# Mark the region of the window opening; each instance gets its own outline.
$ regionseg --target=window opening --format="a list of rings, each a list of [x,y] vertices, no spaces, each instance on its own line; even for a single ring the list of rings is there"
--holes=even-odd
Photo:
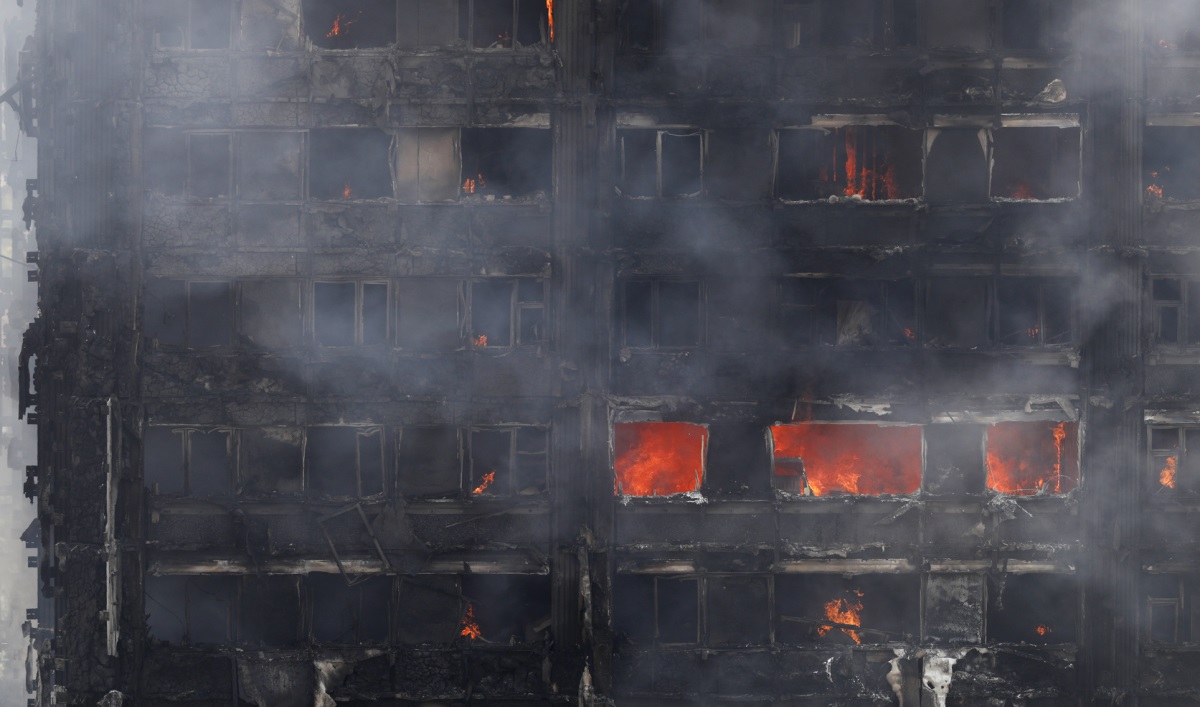
[[[820,344],[844,346],[872,346],[908,344],[916,341],[915,286],[912,281],[860,281],[835,278],[787,278],[780,284],[779,329],[786,345],[801,346]]]
[[[445,497],[458,495],[462,487],[460,442],[458,429],[451,426],[436,426],[432,427],[406,427],[401,432],[398,451],[398,481],[401,492],[407,495],[418,496]]]
[[[476,497],[491,496],[532,495],[544,493],[547,487],[547,431],[543,428],[527,427],[502,429],[481,429],[471,430],[469,439],[470,475],[466,481],[469,494]]]
[[[237,596],[237,578],[204,576],[159,576],[147,575],[144,584],[144,604],[149,632],[152,637],[168,643],[209,644],[224,644],[230,641],[234,606]]]
[[[375,345],[386,343],[388,339],[388,283],[358,282],[316,282],[314,286],[315,333],[318,344],[325,346]]]
[[[493,279],[471,282],[471,297],[472,345],[477,348],[531,345],[544,341],[544,307],[545,285],[541,280],[523,279]]]
[[[1200,50],[1200,8],[1191,0],[1156,0],[1146,6],[1144,11],[1145,42],[1147,47],[1162,52],[1195,52]]]
[[[549,31],[548,9],[545,0],[459,0],[461,36],[477,49],[509,49],[532,46],[546,43]]]
[[[1152,279],[1151,285],[1154,313],[1154,333],[1156,342],[1160,344],[1170,344],[1189,345],[1200,343],[1200,281],[1169,277],[1157,277]]]
[[[614,578],[614,630],[634,643],[693,644],[699,642],[700,618],[699,580],[692,577],[658,577],[646,575],[619,575]]]
[[[462,178],[461,192],[463,196],[476,195],[486,199],[531,197],[550,194],[552,187],[553,148],[550,131],[536,128],[464,128],[461,133],[462,155]]]
[[[988,582],[987,641],[1010,643],[1054,644],[1075,642],[1075,621],[1078,593],[1076,579],[1070,575],[1040,574],[1007,574]]]
[[[614,424],[614,494],[630,496],[661,496],[698,491],[703,481],[709,431],[702,425],[674,422],[634,422]]]
[[[240,431],[239,493],[250,498],[275,494],[300,494],[303,487],[303,430],[299,428],[280,427],[276,428],[251,428]]]
[[[1067,282],[1032,278],[1011,277],[999,279],[997,287],[999,333],[998,340],[1001,345],[1016,346],[1043,346],[1066,345],[1072,343],[1072,325],[1073,295],[1072,288]]]
[[[157,0],[147,6],[150,26],[154,34],[155,46],[159,49],[185,49],[190,50],[225,49],[230,46],[232,19],[232,0]]]
[[[1173,127],[1152,126],[1144,128],[1143,166],[1143,180],[1146,198],[1153,201],[1162,200],[1172,200],[1183,201],[1200,199],[1200,146],[1197,141],[1200,131],[1193,127]]]
[[[775,582],[776,641],[785,644],[822,644],[845,645],[884,643],[909,640],[920,631],[920,578],[916,575],[872,575],[838,576],[818,574],[776,575]]]
[[[231,167],[232,163],[231,136],[227,134],[192,133],[187,135],[188,153],[187,194],[192,197],[207,198],[228,197],[231,193]]]
[[[528,644],[545,638],[550,616],[550,582],[548,576],[466,574],[462,576],[462,615],[460,633],[464,639],[502,645]]]
[[[1196,591],[1197,581],[1195,575],[1155,574],[1145,574],[1141,580],[1146,599],[1145,613],[1142,619],[1143,635],[1149,642],[1161,644],[1175,644],[1193,642],[1196,636],[1200,636],[1200,592]]]
[[[386,576],[372,576],[350,586],[339,574],[309,574],[306,583],[311,602],[311,628],[313,641],[334,643],[386,643],[389,635],[392,579]]]
[[[459,323],[465,297],[461,283],[457,280],[429,278],[413,278],[396,281],[399,309],[397,339],[400,346],[405,349],[423,351],[446,351],[456,349],[463,345],[463,338]]]
[[[156,340],[160,345],[196,349],[227,346],[232,342],[233,303],[231,282],[153,280],[147,283],[145,293],[144,329],[146,336]]]
[[[846,126],[830,129],[788,129],[778,131],[778,168],[776,182],[776,196],[786,200],[818,200],[832,197],[853,197],[871,201],[915,198],[920,196],[921,170],[921,132],[896,126]]]
[[[383,434],[381,428],[361,427],[309,427],[306,438],[305,453],[309,491],[316,494],[338,497],[354,497],[375,495],[383,492]]]
[[[701,283],[694,281],[659,280],[626,282],[624,288],[624,335],[625,345],[632,348],[668,348],[698,346],[702,343],[703,329]]]
[[[1071,19],[1070,8],[1052,0],[1004,0],[1002,7],[1002,44],[1006,49],[1024,51],[1043,51],[1067,47],[1067,29]]]
[[[930,347],[987,348],[991,343],[989,316],[991,308],[990,279],[981,277],[942,277],[928,280],[925,313],[925,341]]]
[[[299,578],[291,576],[258,575],[241,578],[239,622],[239,641],[245,644],[269,647],[288,647],[299,643],[301,620],[299,590]]]
[[[1188,427],[1156,427],[1149,428],[1150,474],[1150,487],[1155,494],[1187,493],[1192,495],[1200,490],[1200,428]]]
[[[1078,197],[1080,180],[1081,133],[1078,128],[1002,128],[992,131],[994,164],[992,168],[991,193],[993,197],[1023,200],[1042,200]]]
[[[987,427],[985,444],[986,452],[987,486],[993,491],[1006,495],[1027,496],[1043,493],[1056,494],[1070,493],[1079,483],[1078,439],[1078,422],[1039,421],[1035,422],[1000,422]]]
[[[925,198],[931,202],[979,202],[987,200],[989,193],[989,162],[987,132],[974,129],[957,128],[927,131],[927,139],[930,145],[925,165]]]
[[[364,128],[326,128],[310,130],[309,134],[310,148],[308,175],[309,193],[312,199],[342,201],[353,199],[374,199],[394,196],[390,161],[392,136],[383,130]]]
[[[302,151],[303,133],[296,131],[247,131],[238,134],[237,192],[240,199],[262,201],[299,200],[302,195]]]
[[[921,485],[923,443],[922,428],[916,425],[877,425],[842,423],[805,423],[792,425],[775,425],[770,428],[773,442],[775,487],[781,490],[808,496],[913,494]]]
[[[705,143],[705,132],[697,129],[680,128],[668,130],[620,130],[619,137],[621,147],[622,193],[628,196],[688,197],[700,195],[702,189]]]
[[[396,42],[397,14],[396,0],[303,0],[304,25],[306,34],[316,47],[328,49],[349,49],[385,47]]]

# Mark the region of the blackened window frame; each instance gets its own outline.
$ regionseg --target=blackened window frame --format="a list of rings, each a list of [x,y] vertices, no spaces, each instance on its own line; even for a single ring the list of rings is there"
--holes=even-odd
[[[395,578],[390,575],[371,575],[360,581],[349,583],[342,575],[311,573],[304,577],[302,591],[304,595],[305,626],[308,641],[312,644],[323,645],[360,644],[391,645],[393,641],[393,618],[395,614],[395,601],[396,593]],[[338,585],[346,591],[347,607],[352,614],[349,634],[346,638],[320,639],[316,636],[317,585],[320,581]],[[367,584],[387,581],[388,596],[383,618],[366,612],[364,592],[368,589]],[[384,639],[372,637],[365,627],[369,621],[385,623]]]
[[[1200,276],[1191,277],[1179,274],[1152,274],[1148,281],[1151,324],[1151,339],[1154,346],[1171,349],[1192,349],[1200,347]],[[1174,340],[1164,339],[1164,328],[1167,316],[1172,316],[1174,321],[1170,324],[1176,330]],[[1172,282],[1179,292],[1177,298],[1160,293],[1160,285],[1168,286]],[[1168,313],[1174,309],[1173,316]],[[1189,301],[1194,297],[1195,301]]]
[[[493,498],[542,497],[548,493],[550,484],[549,463],[550,429],[543,425],[494,425],[466,427],[460,433],[462,472],[462,497],[467,498]],[[490,482],[480,494],[473,492],[483,484],[483,469],[476,469],[476,448],[478,434],[508,435],[507,468],[503,478]],[[522,489],[517,487],[517,476],[523,474],[522,470],[540,472],[542,488],[534,494],[522,494]],[[542,438],[541,451],[522,449],[521,442],[523,437],[527,439]]]
[[[193,352],[223,350],[234,346],[237,334],[234,324],[237,308],[235,280],[220,278],[209,279],[205,278],[161,278],[153,280],[157,283],[180,283],[183,287],[183,340],[181,344],[161,343],[155,338],[156,346],[164,350]],[[193,309],[199,304],[193,300],[199,299],[191,293],[194,284],[205,285],[222,284],[226,286],[226,311],[220,319],[228,324],[228,337],[224,342],[203,346],[198,346],[192,334],[193,318]]]
[[[782,278],[775,283],[775,308],[773,319],[776,332],[780,335],[780,347],[790,350],[797,347],[818,346],[832,346],[836,348],[849,349],[859,348],[874,349],[897,347],[908,348],[918,346],[920,282],[914,278],[860,278],[856,277],[799,275]],[[818,330],[820,314],[820,304],[803,304],[789,301],[788,289],[795,283],[805,281],[832,281],[879,288],[879,302],[882,306],[881,315],[887,315],[891,310],[888,304],[899,295],[906,283],[911,292],[913,309],[911,327],[901,327],[911,333],[911,337],[906,334],[903,341],[878,344],[840,344],[821,341],[821,334]],[[784,340],[789,317],[800,312],[809,312],[813,318],[808,324],[810,343],[801,343]],[[836,310],[833,317],[836,323]]]
[[[1200,471],[1200,468],[1193,470],[1189,464],[1194,463],[1200,466],[1200,422],[1188,424],[1166,424],[1152,423],[1146,425],[1146,472],[1144,477],[1148,500],[1152,502],[1158,497],[1173,500],[1178,500],[1200,491],[1200,473],[1189,479],[1188,471]],[[1160,483],[1160,476],[1167,465],[1167,459],[1175,459],[1174,478],[1175,488],[1168,488]],[[1172,436],[1176,439],[1173,447],[1156,446],[1157,439]],[[1190,448],[1189,437],[1194,437],[1195,451]],[[1196,456],[1196,462],[1190,462],[1192,455]]]
[[[918,17],[913,17],[912,26],[907,28],[909,36],[902,39],[897,27],[897,21],[904,16],[906,10],[911,16],[917,9],[917,3],[912,0],[907,0],[909,8],[900,7],[906,0],[874,0],[871,21],[872,27],[870,40],[862,43],[829,40],[831,6],[842,6],[841,0],[782,0],[779,4],[777,43],[784,51],[797,52],[830,49],[873,51],[890,51],[918,46],[921,27]],[[788,5],[798,6],[809,5],[813,8],[807,12],[808,18],[813,24],[813,30],[802,30],[802,35],[796,32],[796,22],[789,22],[793,16],[798,16],[801,11],[789,9]]]
[[[536,7],[545,10],[545,4],[539,0],[512,0],[512,19],[509,32],[508,46],[494,46],[495,42],[490,45],[476,46],[475,35],[478,30],[477,23],[476,2],[486,2],[490,0],[459,0],[459,38],[469,50],[485,52],[506,51],[536,51],[548,48],[550,44],[548,23],[544,21],[546,17],[544,12],[538,14],[540,40],[532,44],[519,43],[519,35],[521,28],[521,5]]]
[[[234,197],[235,154],[236,132],[224,130],[214,130],[212,131],[188,131],[184,133],[186,144],[185,151],[187,164],[184,175],[183,195],[190,200],[201,201],[207,203],[226,203],[232,201]],[[225,185],[222,193],[212,195],[196,193],[198,188],[194,178],[194,169],[197,159],[194,155],[193,143],[200,139],[225,138],[227,152],[225,166]]]
[[[662,277],[644,278],[640,277],[621,280],[620,310],[621,314],[621,347],[638,351],[689,351],[705,347],[707,339],[707,291],[704,278],[672,277]],[[675,284],[695,284],[697,288],[697,319],[698,329],[696,343],[669,345],[662,343],[662,324],[661,287],[662,283]],[[633,345],[629,344],[630,302],[629,291],[630,285],[648,284],[652,287],[651,302],[650,343],[646,345]]]
[[[1075,347],[1077,337],[1076,305],[1074,294],[1077,289],[1073,278],[1009,275],[996,276],[993,286],[993,336],[993,347],[1011,350],[1046,349],[1059,349]],[[1004,344],[1005,333],[1001,329],[1005,314],[1005,302],[1003,285],[1024,280],[1023,284],[1037,288],[1037,342],[1029,344]],[[1048,301],[1053,299],[1052,290],[1057,287],[1065,289],[1071,299],[1066,303],[1067,341],[1047,341],[1049,314]]]
[[[988,274],[947,271],[927,274],[920,280],[921,289],[918,295],[918,338],[922,347],[938,350],[964,350],[963,346],[956,344],[933,345],[929,341],[930,322],[929,317],[930,303],[933,293],[932,280],[982,280],[986,286],[985,309],[987,337],[986,344],[966,350],[1021,351],[1070,350],[1078,346],[1078,301],[1074,295],[1078,288],[1077,277],[1071,274],[1052,275],[1012,273]],[[1027,280],[1038,284],[1038,342],[1030,345],[1002,344],[1001,324],[1002,320],[1001,284],[1005,281]],[[1055,286],[1065,288],[1073,296],[1066,306],[1070,332],[1068,342],[1045,343],[1047,315],[1046,289]]]
[[[708,150],[710,131],[696,127],[655,127],[653,128],[619,128],[617,133],[619,174],[618,179],[622,197],[632,199],[691,199],[703,197],[705,193],[704,171],[708,157]],[[698,172],[696,190],[680,194],[664,193],[664,154],[663,137],[686,138],[699,137],[699,148],[697,156]],[[635,132],[645,132],[655,131],[655,186],[653,194],[632,194],[629,185],[634,177],[630,172],[630,160],[627,150],[626,137]]]
[[[146,432],[166,430],[180,437],[179,442],[180,460],[183,476],[183,490],[180,496],[187,498],[230,498],[236,494],[239,466],[240,451],[239,447],[240,439],[239,430],[231,427],[221,427],[205,428],[177,425],[153,425],[146,426]],[[197,434],[226,434],[228,474],[223,493],[198,495],[193,490],[192,472],[194,467],[192,439]],[[150,489],[151,494],[162,496],[173,496],[176,494],[163,494],[155,489]],[[143,480],[146,476],[145,469],[147,462],[143,455]]]
[[[383,498],[389,496],[388,463],[388,427],[381,425],[370,425],[354,424],[348,425],[326,424],[312,424],[303,428],[303,437],[301,451],[301,461],[303,465],[302,486],[303,493],[307,498],[322,497],[338,499],[358,499]],[[355,456],[354,470],[355,476],[355,493],[351,495],[335,494],[318,490],[313,485],[314,470],[309,448],[311,431],[316,428],[325,429],[352,430],[354,434]],[[379,446],[379,491],[364,495],[363,442],[373,436],[377,437]]]
[[[548,305],[549,283],[542,277],[504,277],[500,278],[474,278],[467,281],[465,287],[467,298],[465,330],[469,333],[468,342],[474,350],[483,351],[490,349],[508,351],[513,349],[539,347],[547,344],[549,337]],[[493,286],[501,283],[509,287],[508,344],[498,344],[489,340],[485,345],[478,338],[482,332],[476,332],[476,306],[483,306],[476,303],[477,288],[481,289],[485,286]],[[526,324],[535,323],[538,316],[542,326],[534,328],[530,336],[526,336]],[[530,295],[534,294],[532,290],[540,290],[540,301]],[[523,285],[527,291],[522,292]]]
[[[369,347],[389,347],[393,345],[395,330],[393,319],[395,315],[394,290],[389,279],[385,278],[342,279],[334,278],[314,278],[309,286],[312,317],[312,341],[318,348],[335,350],[339,349]],[[345,285],[353,284],[355,288],[354,319],[354,330],[353,341],[346,343],[327,343],[322,341],[318,318],[317,295],[318,287],[322,285]],[[384,328],[382,340],[366,342],[366,306],[365,287],[384,287]]]
[[[194,8],[199,5],[211,5],[214,0],[184,0],[186,17],[184,26],[179,28],[182,34],[180,46],[162,45],[161,38],[161,33],[157,30],[153,32],[152,43],[155,51],[172,52],[227,52],[234,48],[235,40],[235,24],[236,10],[239,4],[233,0],[216,0],[228,4],[228,11],[226,39],[224,46],[204,47],[193,46],[195,42],[195,29]]]

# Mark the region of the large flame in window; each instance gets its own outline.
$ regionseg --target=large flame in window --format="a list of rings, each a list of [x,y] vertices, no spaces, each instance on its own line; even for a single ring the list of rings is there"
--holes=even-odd
[[[1165,458],[1163,467],[1159,473],[1159,482],[1162,487],[1173,489],[1176,487],[1176,483],[1177,467],[1178,461],[1176,456],[1173,455]]]
[[[844,143],[845,157],[842,177],[846,183],[842,191],[845,196],[856,196],[870,200],[882,200],[900,198],[894,166],[887,162],[886,152],[879,143],[878,132],[860,129],[853,126],[838,128],[835,132],[844,133]],[[839,177],[837,173],[838,161],[835,153],[833,181],[838,181]]]
[[[988,488],[1004,494],[1023,496],[1044,492],[1058,494],[1069,492],[1077,486],[1079,474],[1077,444],[1078,424],[1073,422],[1003,422],[989,426],[987,433],[987,448],[986,459]]]
[[[847,596],[827,602],[824,607],[824,615],[826,620],[833,624],[857,644],[861,644],[861,638],[859,632],[849,627],[861,627],[861,616],[864,606],[862,601],[863,593],[860,589],[852,592],[847,592]],[[835,626],[831,625],[824,625],[817,628],[818,635],[824,638]]]
[[[614,432],[615,472],[614,492],[618,495],[643,496],[658,496],[689,492],[699,490],[703,476],[703,470],[708,433],[705,427],[693,423],[616,423]]]
[[[475,618],[473,604],[469,603],[460,625],[460,635],[470,640],[478,640],[482,638],[482,632],[480,627]]]
[[[838,493],[864,495],[913,494],[920,488],[922,461],[922,430],[917,425],[889,425],[808,423],[794,425],[778,425],[770,428],[774,442],[775,472],[778,482],[790,477],[797,482],[792,488],[807,495],[822,496]],[[786,488],[788,484],[776,484]]]

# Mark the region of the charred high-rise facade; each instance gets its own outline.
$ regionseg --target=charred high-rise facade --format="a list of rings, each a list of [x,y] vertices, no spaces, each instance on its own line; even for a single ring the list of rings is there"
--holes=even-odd
[[[1016,707],[1200,705],[1200,6],[1174,0],[42,0],[11,103],[38,142],[38,174],[26,203],[37,228],[39,308],[20,357],[21,409],[37,427],[36,491],[42,553],[37,704],[285,707],[305,705],[867,705]]]

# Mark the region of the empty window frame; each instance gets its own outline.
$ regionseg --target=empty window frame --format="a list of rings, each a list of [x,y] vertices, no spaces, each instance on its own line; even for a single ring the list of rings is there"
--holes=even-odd
[[[509,645],[524,644],[546,639],[550,621],[551,588],[549,575],[529,575],[465,574],[461,576],[462,598],[459,636],[465,640],[484,640],[496,645]]]
[[[887,48],[913,44],[916,37],[916,0],[784,0],[782,6],[781,45],[790,49],[815,47],[819,43],[829,47]]]
[[[814,574],[781,574],[774,577],[774,608],[776,641],[785,645],[822,644],[844,645],[890,643],[912,639],[920,632],[921,600],[921,577],[915,574],[872,574],[849,576]]]
[[[313,495],[336,497],[365,497],[381,494],[384,489],[384,433],[380,427],[327,426],[329,427],[308,427],[305,440],[305,464],[308,492]]]
[[[1038,52],[1066,48],[1068,44],[1068,31],[1072,17],[1070,3],[1064,3],[1053,0],[1003,0],[1001,7],[1001,45],[1010,52]]]
[[[279,648],[294,646],[300,642],[302,634],[302,619],[300,589],[300,578],[295,576],[258,575],[241,577],[238,618],[238,642],[246,645]]]
[[[387,282],[353,281],[317,281],[313,286],[314,318],[314,336],[318,345],[334,347],[357,345],[373,345],[384,344],[389,341],[389,287]]]
[[[397,0],[303,0],[303,21],[306,34],[315,46],[328,49],[354,49],[384,47],[396,42],[397,26]]]
[[[619,41],[622,49],[628,51],[711,51],[719,48],[764,46],[769,42],[773,9],[771,0],[623,0],[618,8]]]
[[[446,425],[436,426],[417,426],[405,427],[400,430],[397,445],[397,486],[403,495],[415,497],[456,497],[462,489],[462,452],[459,428]]]
[[[1073,330],[1072,319],[1074,295],[1072,283],[1060,278],[1002,277],[997,279],[997,329],[996,340],[1003,346],[1065,346],[1073,343]]]
[[[144,295],[143,331],[146,337],[153,339],[161,346],[200,349],[231,345],[233,333],[234,310],[231,282],[225,281],[150,280],[146,285]]]
[[[547,4],[542,0],[459,0],[459,19],[460,37],[473,47],[481,49],[510,49],[533,46],[547,43],[550,31]]]
[[[146,575],[144,585],[144,612],[147,617],[147,627],[151,637],[168,643],[207,644],[227,644],[231,640],[238,595],[238,579],[234,577],[208,576],[160,576]]]
[[[392,135],[388,132],[373,128],[325,128],[310,130],[309,137],[308,184],[310,198],[337,201],[394,197],[391,162]]]
[[[663,349],[696,347],[704,343],[704,300],[702,283],[698,281],[664,280],[626,281],[623,287],[623,341],[625,347],[641,349]]]
[[[1144,129],[1143,156],[1143,182],[1147,198],[1154,200],[1161,199],[1183,201],[1200,199],[1200,127],[1177,127],[1149,126]]]
[[[1157,344],[1178,345],[1192,345],[1200,343],[1200,281],[1174,277],[1154,277],[1151,281],[1153,315],[1154,339]]]
[[[401,278],[393,283],[397,291],[398,310],[397,343],[401,348],[411,351],[447,351],[457,349],[463,345],[464,337],[460,324],[466,313],[466,296],[463,284],[460,280],[444,278]]]
[[[553,146],[551,131],[539,128],[465,128],[461,130],[462,178],[461,191],[464,196],[475,195],[481,197],[531,197],[541,194],[549,194],[552,189]]]
[[[309,574],[306,579],[305,586],[309,609],[311,638],[315,642],[343,644],[388,643],[393,587],[393,578],[386,576],[374,576],[350,586],[341,574]]]
[[[155,48],[162,49],[196,50],[229,48],[233,24],[233,0],[157,0],[146,5],[148,16],[148,26],[153,33]]]
[[[473,497],[498,496],[525,496],[542,494],[547,490],[548,468],[548,431],[543,427],[473,428],[468,433],[468,472],[464,489]]]
[[[778,148],[775,195],[783,200],[819,200],[833,196],[858,198],[871,201],[916,198],[921,195],[921,132],[897,126],[881,125],[853,125],[825,129],[813,128],[784,129],[777,131]]]
[[[242,429],[239,435],[239,464],[238,489],[239,495],[251,498],[280,495],[297,495],[303,492],[304,429],[296,427],[264,427]]]
[[[785,491],[808,496],[849,495],[902,495],[916,493],[921,486],[923,457],[923,429],[917,425],[880,425],[845,423],[805,423],[772,426],[770,430],[773,448],[775,488]]]
[[[273,279],[257,281],[243,281],[238,284],[238,323],[240,340],[248,346],[266,349],[279,349],[300,345],[303,339],[302,294],[301,282],[293,279]]]
[[[546,285],[544,281],[530,278],[494,278],[470,282],[471,341],[475,348],[525,346],[541,343],[546,340],[545,295]]]
[[[1149,487],[1154,495],[1182,493],[1194,494],[1200,491],[1200,427],[1152,426],[1148,429],[1149,443]]]
[[[1076,642],[1076,618],[1079,599],[1078,584],[1074,575],[1058,574],[1010,574],[994,576],[988,583],[988,606],[986,620],[986,641],[991,642],[1045,644],[1071,644]]]
[[[700,490],[704,480],[709,430],[703,425],[679,422],[628,422],[613,424],[614,482],[614,494],[620,496],[663,496]]]
[[[698,196],[702,190],[704,160],[706,147],[706,132],[692,127],[672,129],[627,129],[617,132],[620,149],[621,191],[625,196],[640,197],[679,197]]]
[[[779,283],[777,326],[782,342],[788,346],[803,346],[820,344],[843,346],[877,346],[910,344],[916,342],[916,284],[910,280],[891,281],[853,280],[837,278],[788,278]]]
[[[695,577],[681,577],[617,574],[613,582],[614,606],[614,631],[634,643],[659,644],[696,644],[701,640],[700,579]]]
[[[1075,489],[1079,482],[1079,426],[1077,422],[1032,421],[997,422],[986,428],[985,459],[988,489],[1004,495],[1028,496],[1042,493],[1065,494]]]
[[[924,174],[924,194],[927,201],[938,203],[986,202],[989,198],[989,174],[991,142],[989,131],[975,128],[945,128],[927,130],[925,136],[927,147]]]
[[[1147,3],[1143,11],[1144,15],[1145,39],[1147,47],[1158,51],[1181,52],[1200,52],[1200,6],[1191,0],[1156,0],[1152,3]]]
[[[991,197],[1022,200],[1042,200],[1078,197],[1080,187],[1081,131],[1077,128],[1033,127],[1010,127],[993,130]]]
[[[172,196],[185,196],[200,199],[228,198],[232,192],[232,135],[228,133],[189,133],[167,128],[151,128],[146,130],[143,146],[143,168],[145,188],[151,192]]]
[[[211,430],[151,426],[146,428],[144,437],[143,470],[144,484],[155,494],[172,494],[192,496],[226,496],[232,493],[236,457],[236,434],[230,430]]]
[[[244,131],[237,134],[236,191],[239,199],[245,201],[296,201],[302,197],[303,181],[303,133],[298,131]]]
[[[991,347],[992,339],[992,282],[990,277],[930,277],[926,286],[924,329],[924,340],[926,345],[937,347],[975,349]]]
[[[1200,634],[1200,583],[1195,575],[1159,574],[1145,574],[1142,579],[1142,586],[1145,597],[1141,626],[1144,639],[1152,643],[1165,644],[1187,643],[1195,640]]]

